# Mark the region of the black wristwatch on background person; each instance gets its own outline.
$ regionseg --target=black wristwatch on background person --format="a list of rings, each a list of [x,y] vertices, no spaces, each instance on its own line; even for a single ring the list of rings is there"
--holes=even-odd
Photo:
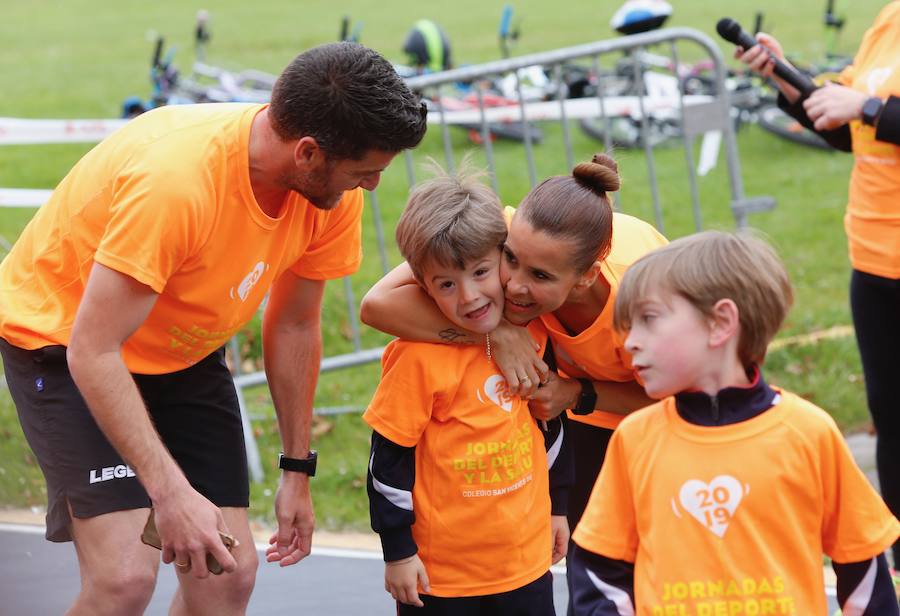
[[[885,103],[878,97],[870,97],[863,104],[861,113],[862,123],[873,127],[877,126],[879,118],[882,112]]]
[[[581,386],[581,391],[578,398],[577,404],[571,410],[576,415],[588,415],[595,411],[597,396],[591,379],[582,378],[577,379]]]
[[[279,457],[279,468],[287,471],[304,473],[311,477],[315,476],[317,461],[317,452],[314,450],[310,450],[308,456],[304,459],[290,458],[285,456],[282,451]]]

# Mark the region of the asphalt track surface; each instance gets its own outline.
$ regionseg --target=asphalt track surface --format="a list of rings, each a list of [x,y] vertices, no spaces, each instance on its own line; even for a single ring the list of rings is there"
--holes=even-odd
[[[294,566],[283,568],[261,562],[248,610],[249,615],[359,616],[396,614],[394,603],[383,587],[383,563],[378,553],[314,547],[313,554]],[[74,550],[70,544],[54,544],[44,540],[42,527],[0,524],[0,616],[19,616],[63,614],[79,592],[79,574]],[[152,616],[165,616],[177,583],[171,566],[161,565],[156,591],[145,614]],[[555,599],[558,614],[565,614],[566,591],[564,574],[554,574]]]
[[[395,614],[394,604],[383,588],[383,565],[380,553],[314,547],[313,554],[295,566],[284,568],[265,563],[262,555],[255,588],[248,610],[249,615],[359,616]],[[41,527],[0,523],[0,616],[38,616],[63,614],[79,591],[79,575],[75,552],[71,544],[56,544],[45,541]],[[146,612],[149,616],[164,616],[176,587],[176,576],[171,566],[161,565],[157,589]],[[877,479],[874,468],[874,440],[870,435],[858,434],[847,438],[855,459],[876,487]],[[554,566],[554,595],[558,615],[564,616],[567,597],[563,568]],[[827,616],[834,613],[837,607],[832,587],[829,591]]]
[[[313,554],[293,567],[282,568],[261,562],[255,589],[248,608],[248,615],[309,615],[350,616],[395,614],[394,604],[382,587],[383,566],[380,554],[355,550],[314,548]],[[54,544],[44,540],[42,528],[34,526],[0,524],[0,616],[21,616],[63,614],[79,591],[78,568],[74,550],[70,544]],[[165,616],[177,582],[171,566],[161,565],[156,591],[145,613],[150,616]],[[558,615],[564,615],[567,596],[564,573],[554,566],[554,597]],[[828,615],[838,608],[830,588]]]

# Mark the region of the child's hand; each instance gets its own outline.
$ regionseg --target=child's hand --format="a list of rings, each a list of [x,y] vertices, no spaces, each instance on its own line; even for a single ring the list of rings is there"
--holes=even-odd
[[[570,534],[567,517],[563,516],[553,515],[551,519],[552,549],[552,564],[558,563],[562,558],[566,556]]]
[[[424,603],[420,600],[417,589],[417,582],[421,583],[423,590],[427,593],[431,591],[426,569],[417,554],[405,559],[385,563],[385,589],[397,601],[418,607],[424,607]]]

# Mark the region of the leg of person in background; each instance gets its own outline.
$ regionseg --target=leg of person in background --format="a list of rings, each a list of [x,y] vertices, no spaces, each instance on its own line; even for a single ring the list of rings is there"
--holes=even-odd
[[[576,421],[569,420],[566,424],[569,428],[569,436],[575,463],[575,482],[570,491],[567,515],[571,532],[573,533],[586,507],[604,459],[608,444],[613,431]],[[567,612],[569,616],[573,615],[571,578],[567,575],[567,582],[569,586],[569,598]],[[568,553],[572,553],[573,543],[570,538]]]
[[[900,400],[895,389],[900,381],[900,362],[897,358],[897,352],[900,347],[900,280],[883,278],[854,270],[851,279],[850,295],[853,318],[864,374],[868,405],[877,434],[876,457],[881,494],[894,516],[900,516]],[[893,549],[893,568],[900,568],[900,544],[894,544]]]

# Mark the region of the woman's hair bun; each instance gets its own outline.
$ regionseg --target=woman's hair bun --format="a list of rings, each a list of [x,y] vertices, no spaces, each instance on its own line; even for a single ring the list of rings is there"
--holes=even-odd
[[[620,181],[617,164],[613,158],[605,154],[595,154],[590,162],[579,163],[573,170],[573,175],[576,180],[583,185],[598,193],[615,192],[620,188]]]

